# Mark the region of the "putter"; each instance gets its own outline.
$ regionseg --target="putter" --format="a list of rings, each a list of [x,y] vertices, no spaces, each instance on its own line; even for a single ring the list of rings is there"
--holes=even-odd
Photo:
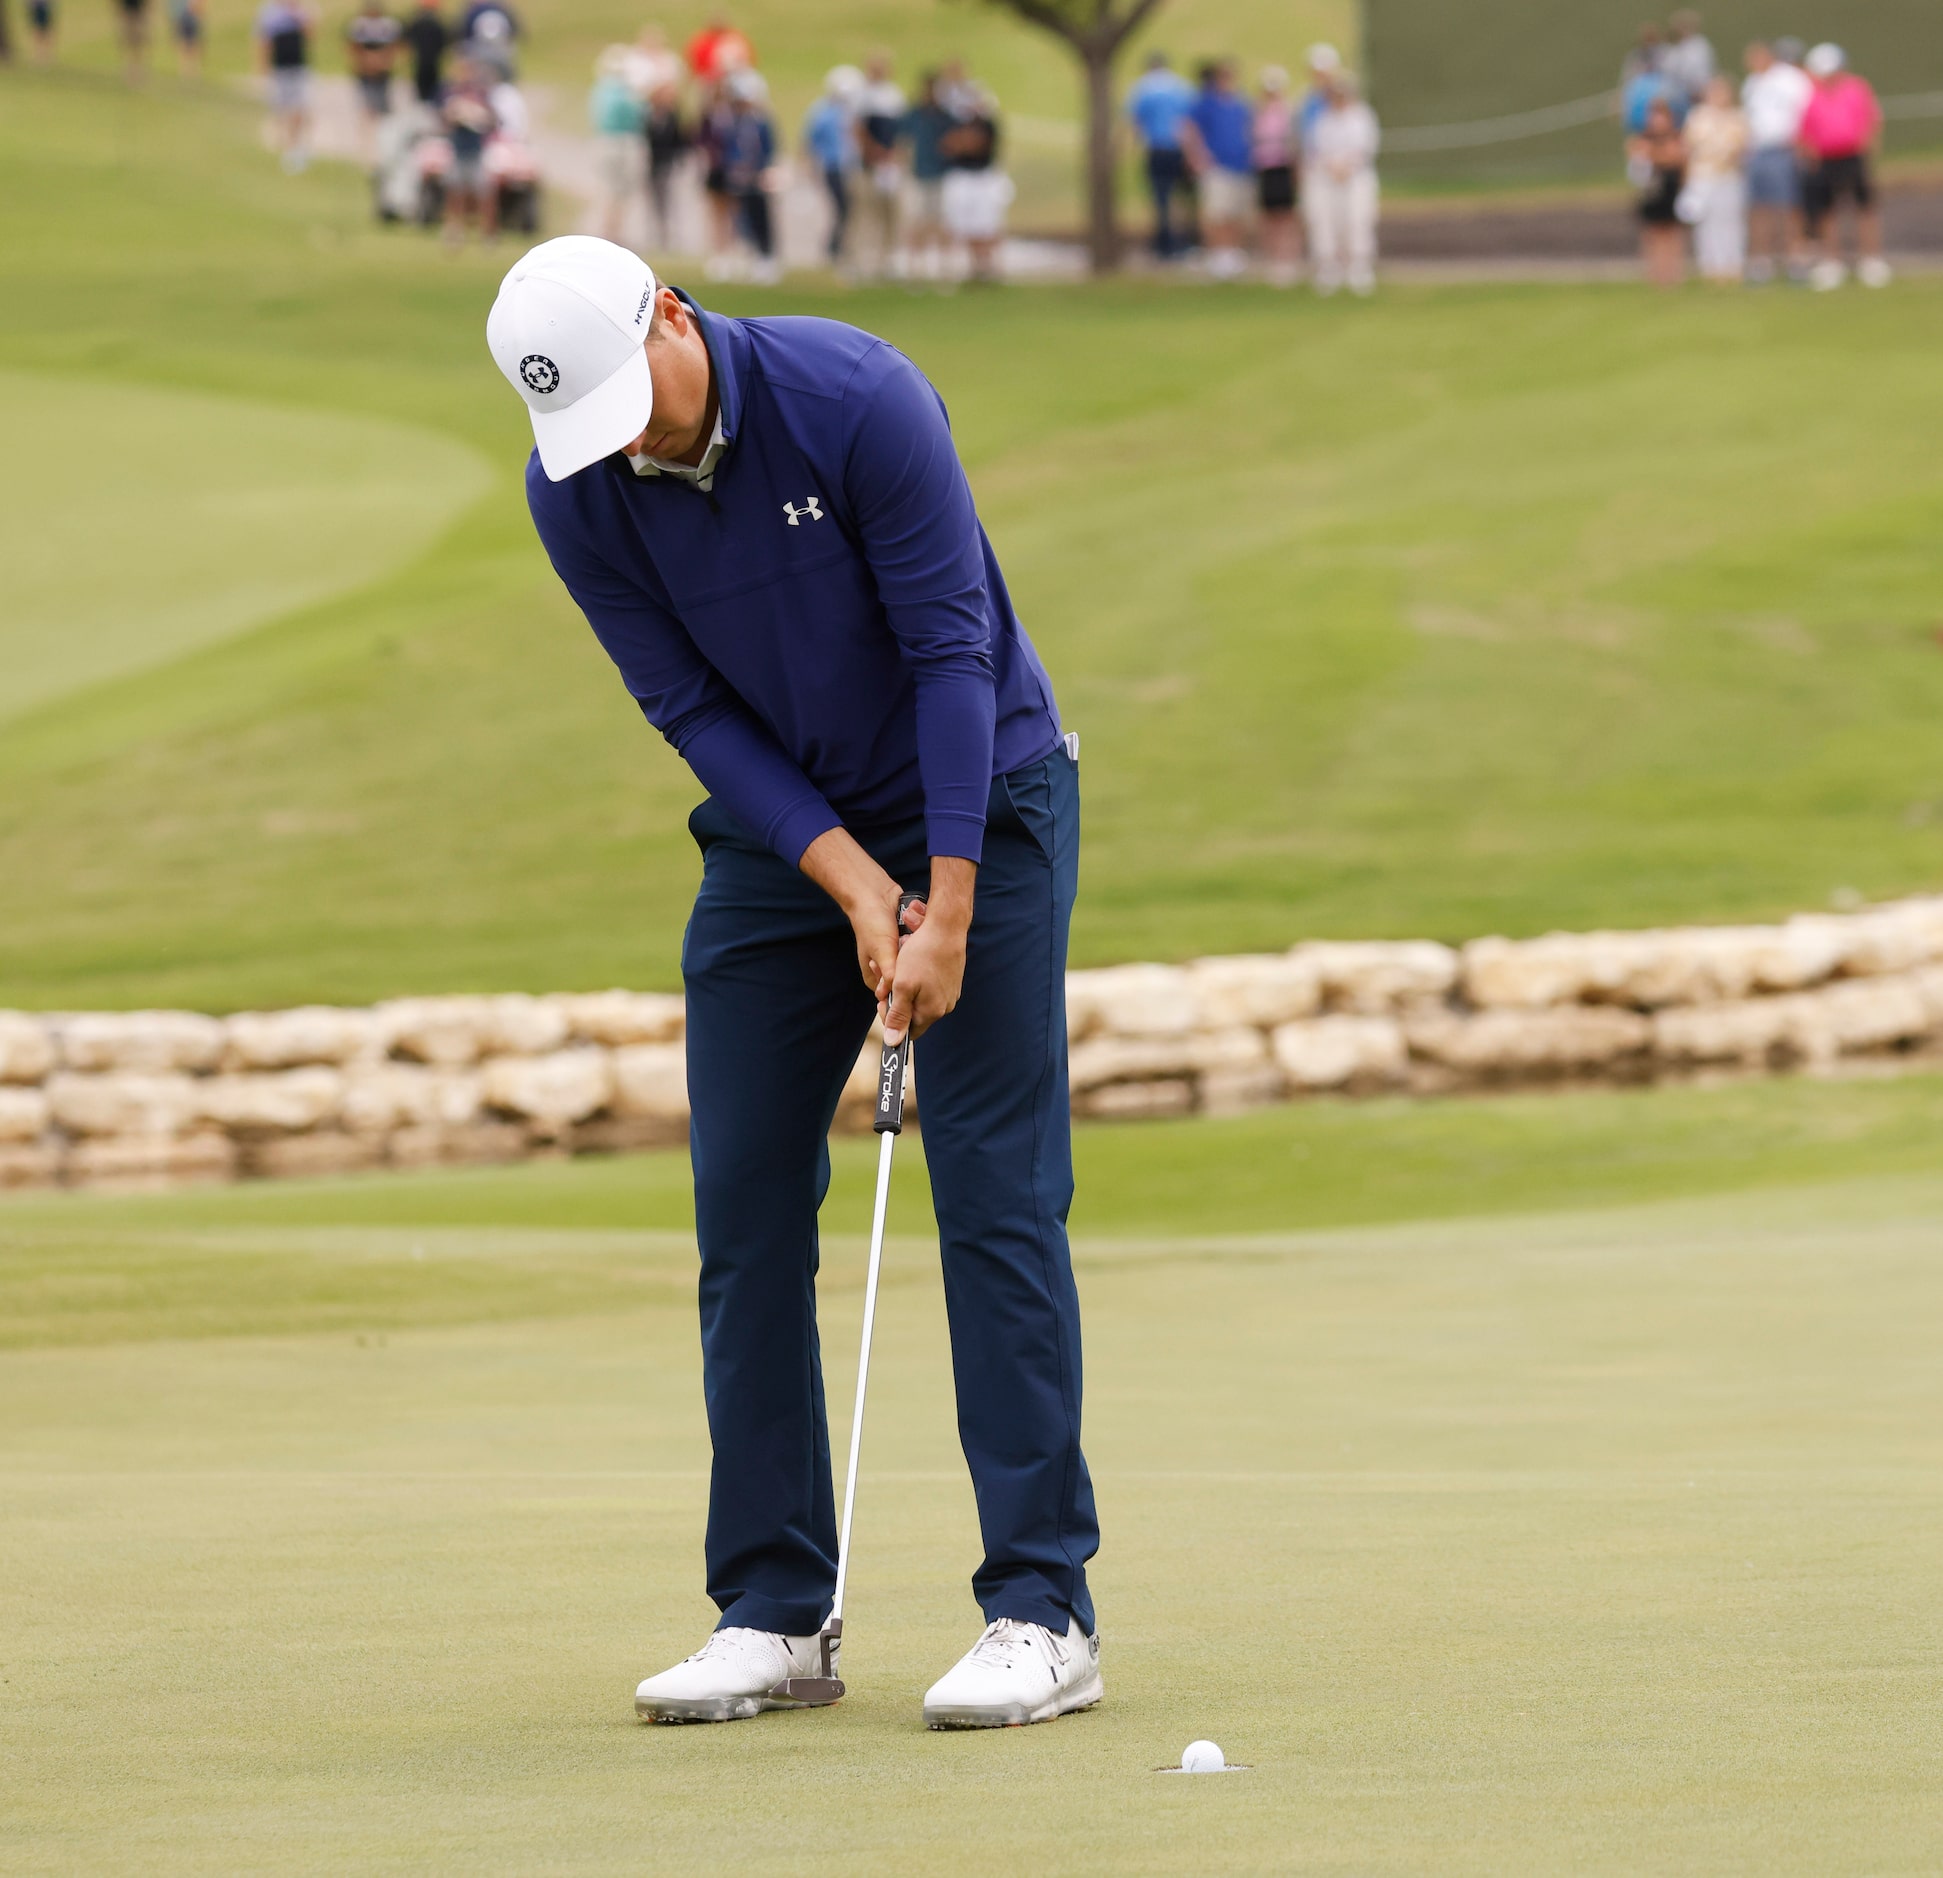
[[[820,1634],[821,1675],[788,1677],[772,1687],[771,1698],[804,1707],[834,1704],[845,1694],[845,1685],[836,1673],[836,1659],[841,1637],[869,1367],[894,1145],[903,1125],[906,1079],[912,1053],[909,1030],[899,1046],[882,1045],[873,1131],[881,1138],[873,1221],[866,1277],[860,1350],[839,1541],[836,1578],[830,1615]],[[906,893],[899,904],[899,929],[912,905],[923,897]]]

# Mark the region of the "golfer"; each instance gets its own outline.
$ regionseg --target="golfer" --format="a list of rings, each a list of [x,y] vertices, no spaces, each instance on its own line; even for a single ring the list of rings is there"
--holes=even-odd
[[[829,1181],[826,1133],[875,1015],[890,1042],[915,1036],[926,1148],[940,1233],[961,1442],[973,1477],[985,1556],[971,1580],[987,1629],[923,1700],[932,1727],[1015,1726],[1094,1705],[1103,1691],[1085,1566],[1098,1547],[1093,1492],[1080,1444],[1081,1329],[1064,1222],[1072,1194],[1064,1005],[1065,954],[1078,868],[1077,754],[978,519],[939,396],[907,358],[871,334],[819,318],[733,319],[706,313],[625,248],[578,235],[539,244],[506,275],[487,327],[493,359],[528,406],[538,447],[526,470],[530,510],[549,557],[650,721],[685,758],[708,794],[690,818],[704,873],[683,946],[704,1385],[713,1451],[705,1572],[721,1622],[701,1651],[639,1685],[636,1710],[656,1721],[726,1721],[789,1705],[775,1685],[821,1671],[817,1637],[834,1593],[837,1533],[816,1320],[817,1211]],[[923,896],[901,931],[900,896]]]

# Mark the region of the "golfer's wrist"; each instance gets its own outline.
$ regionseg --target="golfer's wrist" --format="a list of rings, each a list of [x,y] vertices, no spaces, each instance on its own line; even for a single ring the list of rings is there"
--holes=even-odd
[[[925,922],[961,939],[967,934],[972,921],[977,871],[977,864],[957,857],[932,856],[931,875],[925,910]]]

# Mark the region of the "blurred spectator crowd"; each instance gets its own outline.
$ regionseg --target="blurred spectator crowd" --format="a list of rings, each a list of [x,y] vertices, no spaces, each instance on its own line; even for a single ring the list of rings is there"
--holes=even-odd
[[[1851,70],[1842,47],[1827,41],[1808,49],[1791,37],[1748,45],[1738,88],[1721,68],[1696,12],[1674,14],[1665,28],[1648,23],[1622,66],[1619,99],[1630,181],[1636,189],[1643,262],[1649,278],[1664,287],[1680,283],[1691,257],[1702,278],[1722,285],[1792,280],[1826,291],[1841,287],[1852,275],[1871,288],[1888,284],[1875,171],[1884,116],[1869,82]]]
[[[435,0],[418,0],[400,17],[376,0],[362,0],[343,28],[344,50],[356,94],[363,152],[372,173],[375,206],[382,219],[440,225],[455,244],[471,230],[490,240],[503,225],[531,233],[539,226],[540,173],[531,148],[531,112],[517,81],[523,26],[509,0],[473,0],[449,16]],[[263,0],[255,20],[256,59],[269,87],[272,141],[281,149],[286,168],[301,168],[306,160],[316,17],[307,0]]]
[[[1269,65],[1259,73],[1254,97],[1243,92],[1233,60],[1201,64],[1193,82],[1175,70],[1165,53],[1154,52],[1126,98],[1126,114],[1137,140],[1153,208],[1153,254],[1161,264],[1199,266],[1215,279],[1239,279],[1257,262],[1266,281],[1283,288],[1298,284],[1305,266],[1318,293],[1374,291],[1377,242],[1379,125],[1335,47],[1320,43],[1308,49],[1306,88],[1297,96],[1285,68]]]
[[[610,238],[664,251],[703,246],[709,279],[781,279],[781,216],[792,213],[798,253],[818,230],[828,264],[850,279],[997,280],[1012,199],[998,101],[955,60],[920,73],[907,91],[888,51],[832,68],[787,151],[751,38],[720,13],[677,49],[655,25],[597,55],[587,106],[598,226]],[[1781,37],[1747,45],[1738,84],[1722,67],[1695,11],[1643,26],[1620,71],[1618,105],[1648,278],[1671,287],[1693,267],[1712,283],[1796,281],[1821,289],[1888,283],[1875,172],[1884,112],[1839,45]],[[1231,59],[1205,61],[1190,79],[1154,51],[1122,102],[1151,202],[1153,262],[1228,281],[1256,273],[1273,286],[1371,294],[1376,278],[1380,125],[1336,48],[1310,46],[1300,90],[1282,66],[1264,66],[1247,92]],[[381,217],[442,227],[450,241],[539,228],[540,178],[518,66],[525,28],[510,0],[359,2],[341,31],[363,150]],[[266,139],[293,172],[310,158],[318,18],[310,0],[258,0],[251,37],[268,107]],[[131,79],[146,69],[152,7],[163,7],[184,75],[200,74],[207,0],[112,0]],[[57,0],[27,0],[37,57],[54,56]]]
[[[910,94],[899,84],[891,54],[879,51],[862,65],[842,64],[831,70],[800,128],[801,165],[826,198],[828,263],[851,278],[996,279],[1013,187],[1001,160],[1001,121],[996,100],[955,61],[921,74]],[[598,56],[589,107],[591,127],[601,146],[601,232],[620,241],[641,198],[649,246],[675,247],[675,191],[685,172],[707,198],[708,277],[773,282],[782,274],[776,209],[793,176],[751,40],[720,15],[677,52],[652,25],[631,45],[611,45]]]

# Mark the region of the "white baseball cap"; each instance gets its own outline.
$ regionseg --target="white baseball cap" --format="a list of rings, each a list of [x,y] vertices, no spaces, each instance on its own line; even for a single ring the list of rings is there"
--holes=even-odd
[[[532,248],[506,273],[487,323],[487,340],[496,365],[527,404],[543,469],[550,480],[558,482],[615,452],[645,429],[654,405],[653,384],[644,348],[658,285],[650,267],[629,249],[593,236],[555,237]]]
[[[1841,47],[1831,42],[1823,42],[1810,49],[1805,62],[1808,73],[1818,78],[1829,78],[1842,70],[1846,62],[1845,53]]]

